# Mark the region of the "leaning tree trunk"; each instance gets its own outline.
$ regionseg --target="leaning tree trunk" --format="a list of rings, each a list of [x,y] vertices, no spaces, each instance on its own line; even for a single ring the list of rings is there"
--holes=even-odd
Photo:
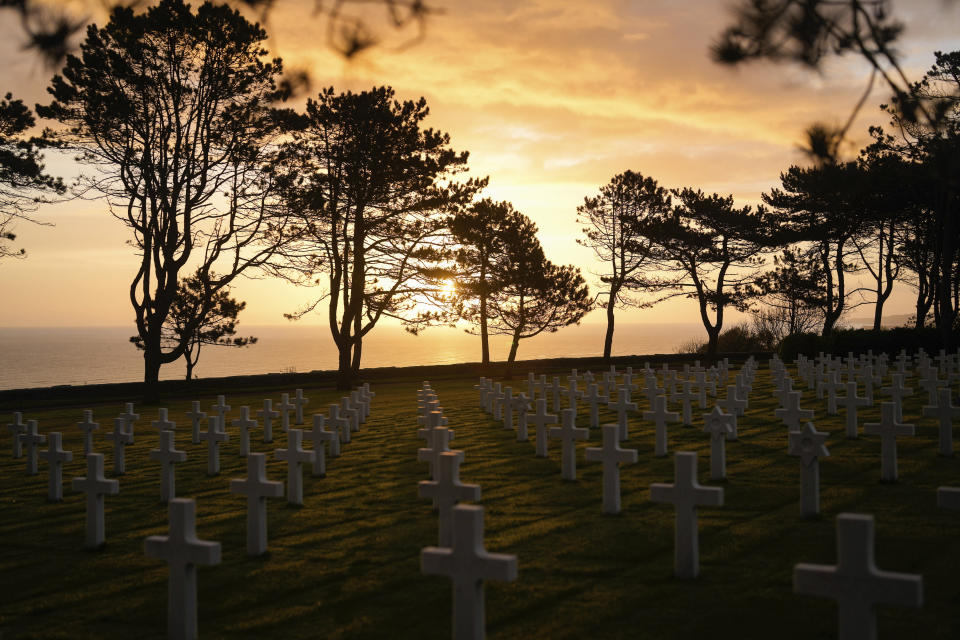
[[[612,345],[615,327],[615,307],[617,291],[612,286],[606,308],[607,325],[604,343],[603,357],[605,362],[609,362],[612,354]]]
[[[353,372],[352,367],[352,342],[346,338],[342,338],[338,344],[338,371],[336,388],[341,391],[352,389]]]
[[[519,329],[514,332],[507,360],[505,365],[504,374],[505,379],[511,379],[513,370],[513,366],[515,362],[518,350],[521,330]]]
[[[481,344],[481,364],[484,369],[490,365],[489,338],[487,316],[487,294],[485,288],[485,283],[481,281],[480,306],[480,322]],[[484,276],[481,273],[481,278]]]

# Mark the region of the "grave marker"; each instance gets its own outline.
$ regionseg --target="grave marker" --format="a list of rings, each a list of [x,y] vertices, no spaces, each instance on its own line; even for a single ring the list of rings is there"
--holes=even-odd
[[[257,424],[256,420],[251,419],[249,413],[249,406],[240,406],[240,418],[234,418],[231,425],[239,429],[240,439],[239,451],[241,456],[247,456],[250,452],[250,436],[249,431],[256,428]]]
[[[220,429],[219,418],[215,416],[211,416],[208,420],[208,430],[200,435],[202,441],[206,441],[208,450],[208,467],[207,474],[210,476],[218,475],[220,471],[220,466],[219,447],[220,443],[229,441],[229,434]]]
[[[839,609],[839,640],[875,640],[877,636],[876,615],[875,608],[877,604],[894,604],[917,607],[922,606],[922,576],[890,572],[877,569],[874,558],[874,516],[855,514],[838,514],[837,519],[837,565],[820,565],[801,563],[795,565],[793,577],[794,593],[830,598],[836,601]]]
[[[799,432],[789,432],[789,455],[799,457],[801,461],[801,517],[808,518],[816,516],[820,513],[820,501],[819,458],[830,456],[824,442],[830,433],[817,431],[811,422],[807,422]]]
[[[186,452],[175,449],[174,442],[176,432],[165,430],[160,432],[159,448],[151,450],[148,455],[150,459],[161,464],[161,501],[166,503],[175,498],[175,479],[174,464],[186,461],[187,457]]]
[[[471,505],[453,506],[453,543],[451,547],[427,547],[421,551],[421,571],[427,575],[442,575],[450,577],[453,583],[453,637],[459,640],[482,640],[485,636],[485,619],[483,581],[488,580],[512,581],[517,578],[517,559],[515,555],[489,553],[485,550],[483,540],[483,507]]]
[[[105,542],[104,495],[117,495],[119,491],[119,482],[114,479],[105,479],[104,474],[103,454],[97,453],[91,453],[86,457],[87,465],[87,475],[83,477],[75,477],[72,481],[72,490],[86,493],[86,533],[85,546],[92,549],[100,547]]]
[[[562,426],[550,428],[548,434],[550,438],[559,438],[561,442],[561,475],[564,480],[576,480],[576,451],[575,440],[584,440],[589,438],[589,430],[575,427],[576,413],[570,409],[562,409],[561,414]]]
[[[548,446],[547,425],[558,424],[558,417],[554,414],[548,414],[546,408],[546,399],[541,398],[536,401],[536,412],[530,416],[530,420],[534,423],[536,436],[535,455],[544,458],[548,456]]]
[[[304,423],[303,410],[304,406],[309,403],[309,399],[303,396],[303,388],[296,388],[293,403],[295,406],[295,416],[296,424],[300,425]]]
[[[64,461],[72,461],[73,455],[71,451],[63,450],[61,446],[61,433],[52,431],[49,435],[48,449],[41,452],[41,456],[45,459],[49,466],[48,491],[48,500],[56,502],[62,501],[63,496],[62,489],[62,466]]]
[[[195,528],[196,503],[193,499],[173,499],[169,505],[170,532],[168,536],[150,536],[146,538],[144,548],[145,556],[166,561],[169,565],[168,608],[168,637],[173,638],[193,639],[197,637],[197,592],[196,565],[215,565],[221,562],[221,543],[197,539]],[[211,420],[220,421],[220,417],[213,416]]]
[[[621,430],[619,425],[607,424],[603,426],[603,446],[599,448],[586,448],[584,457],[588,461],[601,462],[603,466],[603,512],[609,514],[619,514],[621,509],[620,473],[619,463],[635,464],[638,458],[636,449],[622,449],[619,444],[621,437]]]
[[[99,430],[100,424],[93,421],[93,414],[92,410],[83,410],[84,420],[76,424],[83,434],[83,455],[85,456],[93,452],[93,440],[92,442],[93,431]]]
[[[939,455],[948,457],[953,455],[952,426],[953,421],[960,418],[960,408],[952,405],[950,388],[939,389],[937,405],[931,406],[923,406],[922,411],[923,417],[936,418],[939,424]]]
[[[192,401],[192,411],[185,413],[191,420],[191,442],[194,444],[200,444],[200,421],[207,418],[207,414],[200,410],[200,401]]]
[[[168,408],[158,408],[158,420],[152,421],[151,426],[156,429],[161,431],[164,430],[176,430],[176,423],[168,419]]]
[[[114,419],[114,429],[112,433],[106,433],[105,438],[113,442],[114,454],[114,475],[125,475],[125,447],[133,442],[133,435],[124,430],[125,421],[123,417],[119,417]]]
[[[278,459],[286,461],[288,466],[287,477],[287,504],[303,505],[303,492],[302,463],[307,462],[312,463],[316,452],[304,450],[302,446],[303,431],[299,429],[291,428],[288,431],[288,449],[276,449],[275,455]]]
[[[11,433],[13,442],[12,447],[12,455],[14,459],[22,457],[22,446],[19,437],[21,434],[25,433],[27,426],[22,420],[22,412],[13,412],[13,422],[6,425],[8,429]]]
[[[881,436],[881,450],[882,454],[881,477],[883,481],[890,482],[896,481],[898,476],[897,469],[897,460],[896,437],[900,435],[912,436],[916,434],[913,424],[904,424],[895,418],[896,408],[894,402],[881,402],[881,423],[868,423],[864,425],[864,433]]]
[[[38,472],[38,457],[39,451],[38,446],[46,441],[46,436],[38,433],[38,424],[36,420],[28,420],[26,424],[26,431],[18,436],[22,445],[26,445],[26,475],[36,475]]]
[[[446,451],[439,454],[436,463],[436,479],[431,481],[424,480],[418,483],[418,493],[421,498],[431,498],[438,511],[439,527],[439,547],[451,547],[453,543],[452,526],[452,516],[453,508],[459,501],[480,501],[481,490],[479,485],[462,483],[459,476],[459,468],[463,459],[462,452],[456,452]]]
[[[724,413],[719,406],[715,406],[712,412],[703,416],[705,425],[703,431],[710,434],[711,449],[710,466],[710,478],[714,481],[726,480],[725,446],[726,438],[733,430],[733,423],[736,418],[733,414]]]
[[[264,453],[250,453],[247,458],[247,477],[243,479],[230,479],[230,493],[246,495],[247,501],[247,556],[259,556],[267,551],[267,511],[266,498],[279,498],[283,496],[283,483],[279,481],[271,481],[267,479],[265,469],[266,457]]]
[[[723,506],[723,489],[716,487],[704,487],[697,482],[697,452],[676,452],[675,457],[675,469],[674,484],[656,483],[651,485],[651,501],[656,502],[673,504],[675,509],[675,576],[679,578],[695,578],[699,573],[699,555],[697,509],[700,506]]]
[[[262,410],[258,410],[256,416],[263,422],[263,443],[272,443],[273,439],[272,429],[273,419],[279,417],[279,412],[273,410],[272,401],[271,399],[265,399],[264,401]]]
[[[335,457],[333,453],[335,447],[337,455],[339,455],[339,440],[335,432],[330,432],[325,429],[325,416],[321,414],[314,414],[313,419],[312,430],[306,433],[306,438],[311,442],[315,456],[312,463],[311,475],[314,477],[325,477],[326,444],[329,443],[331,451],[331,457]]]
[[[673,412],[667,411],[667,399],[665,395],[654,396],[651,411],[645,411],[642,415],[643,419],[653,421],[655,425],[655,457],[663,457],[667,455],[668,444],[667,429],[667,422],[680,422],[680,416],[678,412]]]

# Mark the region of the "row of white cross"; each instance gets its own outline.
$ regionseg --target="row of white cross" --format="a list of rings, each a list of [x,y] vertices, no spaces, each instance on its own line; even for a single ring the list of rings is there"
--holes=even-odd
[[[149,536],[145,542],[145,555],[167,561],[170,566],[168,614],[168,635],[172,638],[195,638],[197,633],[196,565],[219,564],[221,554],[220,543],[198,540],[195,531],[195,500],[175,498],[173,464],[186,461],[186,453],[174,449],[175,423],[169,420],[167,409],[159,409],[159,419],[151,424],[159,430],[160,448],[149,451],[150,458],[161,463],[161,498],[169,504],[170,536]],[[275,450],[276,457],[287,462],[287,502],[298,505],[303,503],[302,463],[312,463],[313,476],[325,476],[324,445],[329,443],[332,457],[339,456],[341,439],[349,443],[351,431],[357,431],[369,416],[370,402],[375,395],[366,383],[342,403],[329,405],[329,416],[313,415],[313,430],[306,433],[315,446],[313,450],[302,449],[304,431],[291,427],[286,419],[280,424],[288,436],[288,448]],[[266,454],[249,452],[249,430],[256,427],[256,421],[249,420],[249,407],[241,407],[241,418],[231,421],[242,433],[241,455],[247,459],[247,478],[230,480],[230,492],[247,496],[247,555],[261,555],[267,550],[267,522],[266,499],[282,497],[284,484],[266,478]],[[93,412],[87,410],[84,417],[87,476],[72,479],[72,489],[86,494],[86,547],[99,549],[105,542],[105,496],[119,494],[119,480],[105,478],[103,454],[94,452],[88,435],[99,426],[90,427]],[[218,403],[212,407],[208,432],[198,434],[200,442],[207,439],[209,450],[208,475],[219,474],[219,443],[228,440],[226,432],[220,430],[231,407],[225,403],[224,396],[218,396]],[[62,462],[72,460],[72,453],[61,449],[61,433],[49,433],[49,448],[39,454],[51,463],[48,499],[62,500]],[[38,434],[36,420],[29,420],[23,428],[11,428],[17,441],[27,446],[27,473],[36,473],[36,444],[44,438]],[[128,402],[125,413],[115,420],[114,442],[133,442],[134,421],[140,417]],[[298,423],[302,422],[302,406],[308,402],[299,388],[296,393],[297,407],[287,401],[287,394],[283,394],[280,412],[297,410]],[[196,423],[199,403],[195,401],[191,418]],[[272,433],[266,425],[264,442],[272,442]],[[125,471],[121,457],[115,469],[119,475]],[[328,418],[335,431],[329,432],[323,429]],[[17,413],[14,424],[22,425],[22,415]],[[14,447],[14,456],[23,455],[22,449]],[[267,399],[264,410],[270,410]]]

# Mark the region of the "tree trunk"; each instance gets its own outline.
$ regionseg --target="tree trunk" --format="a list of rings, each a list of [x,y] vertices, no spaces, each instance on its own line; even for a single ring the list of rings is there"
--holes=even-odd
[[[490,362],[488,326],[487,319],[487,294],[485,290],[485,284],[481,282],[480,307],[480,321],[481,343],[481,363],[484,368],[488,367]]]
[[[520,331],[519,329],[514,332],[507,360],[505,366],[504,375],[505,379],[511,379],[513,367],[516,357],[519,345],[520,336]]]
[[[719,337],[720,331],[718,327],[712,327],[708,326],[707,329],[708,337],[707,352],[706,356],[708,362],[714,362],[717,358]]]
[[[156,403],[159,399],[159,372],[162,364],[160,354],[160,342],[158,337],[154,340],[144,342],[144,376],[143,399],[144,403]]]
[[[348,390],[352,388],[352,380],[353,376],[351,355],[352,351],[352,343],[347,339],[343,339],[338,346],[338,365],[337,390]]]
[[[942,237],[942,248],[940,261],[939,278],[937,285],[936,303],[938,312],[938,331],[940,335],[941,347],[949,352],[954,349],[954,340],[953,325],[955,314],[953,306],[953,275],[957,249],[956,236],[960,231],[956,226],[957,211],[948,209],[951,205],[947,203],[944,218]],[[945,202],[952,203],[954,194],[950,193]]]
[[[615,306],[617,291],[613,288],[611,288],[606,309],[607,323],[607,327],[604,342],[604,346],[603,357],[605,362],[609,362],[612,352],[612,344],[615,327]]]
[[[193,371],[195,364],[188,356],[186,359],[186,381],[189,382],[193,379]]]

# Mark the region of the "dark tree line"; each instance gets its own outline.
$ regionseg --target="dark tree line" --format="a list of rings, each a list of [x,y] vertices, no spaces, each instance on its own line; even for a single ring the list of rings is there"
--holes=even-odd
[[[874,140],[855,160],[843,162],[826,158],[811,166],[792,166],[780,174],[780,186],[762,195],[764,205],[755,210],[735,207],[731,197],[708,196],[690,188],[672,191],[673,207],[644,208],[637,195],[630,211],[603,206],[608,194],[631,173],[616,176],[597,198],[588,198],[580,210],[591,214],[585,240],[608,265],[600,275],[603,283],[624,282],[628,292],[648,294],[646,305],[681,294],[695,299],[708,337],[707,352],[714,356],[725,308],[752,309],[765,330],[780,338],[816,327],[828,337],[847,312],[860,305],[872,305],[874,330],[881,329],[884,307],[898,281],[916,291],[915,327],[936,326],[944,347],[952,350],[960,322],[960,97],[960,52],[936,55],[936,62],[922,80],[908,89],[913,112],[904,114],[902,93],[887,108],[895,136],[878,127],[871,129]],[[609,358],[613,327],[613,305],[608,305],[608,337],[603,354]],[[932,120],[915,118],[917,108],[934,116]],[[624,265],[641,265],[628,280]],[[619,245],[612,244],[610,229],[618,229]],[[611,260],[616,245],[625,257]],[[766,255],[779,251],[771,262]]]

